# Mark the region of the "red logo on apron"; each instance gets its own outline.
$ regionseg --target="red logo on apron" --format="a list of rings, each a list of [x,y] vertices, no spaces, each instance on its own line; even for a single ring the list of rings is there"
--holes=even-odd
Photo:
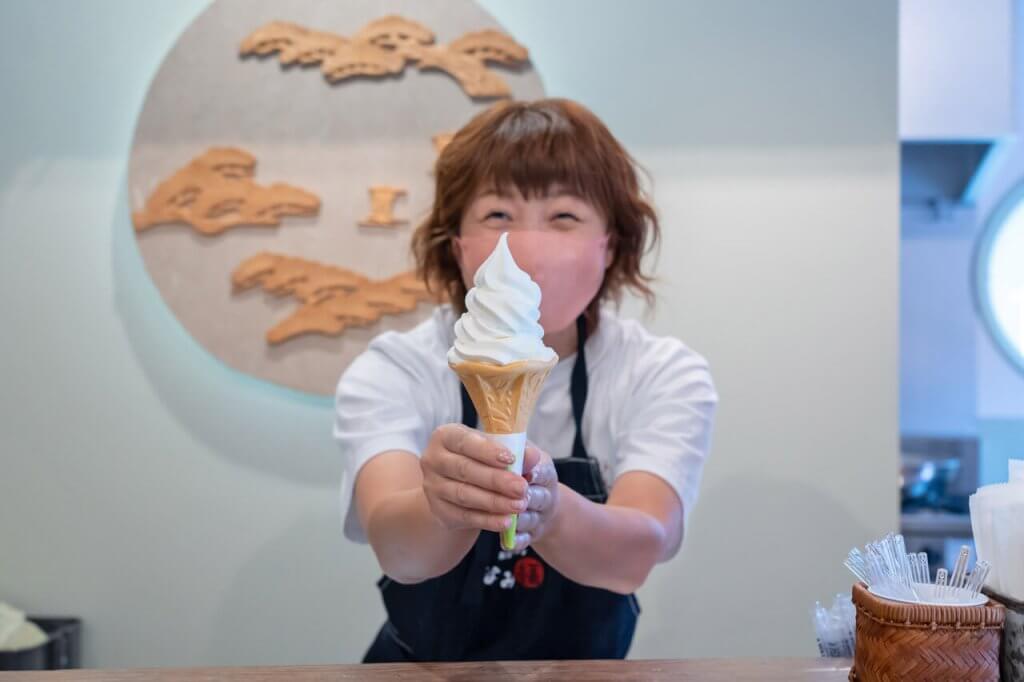
[[[523,587],[529,589],[533,589],[537,588],[543,584],[545,571],[543,563],[536,558],[527,556],[518,559],[514,565],[513,572],[514,577],[517,583]]]

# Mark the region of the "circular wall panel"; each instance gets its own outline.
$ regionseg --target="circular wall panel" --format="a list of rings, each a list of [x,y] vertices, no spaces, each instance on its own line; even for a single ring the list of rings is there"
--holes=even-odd
[[[525,50],[473,1],[372,0],[217,0],[193,22],[174,45],[151,84],[136,129],[130,158],[129,189],[138,247],[149,274],[177,319],[204,348],[229,366],[263,380],[313,394],[331,395],[342,371],[375,335],[387,330],[409,330],[429,315],[433,305],[411,273],[409,241],[413,227],[427,214],[433,194],[431,168],[444,138],[499,98],[536,99],[545,95]]]

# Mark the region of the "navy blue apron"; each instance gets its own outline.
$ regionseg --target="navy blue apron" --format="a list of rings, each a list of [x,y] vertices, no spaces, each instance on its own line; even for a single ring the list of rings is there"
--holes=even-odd
[[[399,584],[385,576],[378,581],[388,618],[364,657],[363,663],[442,661],[586,659],[623,659],[629,650],[640,608],[634,595],[622,595],[598,588],[581,585],[561,575],[530,548],[519,553],[502,550],[497,533],[482,531],[474,546],[457,566],[446,574],[414,585]],[[584,345],[587,326],[582,315],[577,322],[578,348],[571,379],[572,410],[576,428],[572,456],[553,460],[560,481],[593,502],[604,503],[608,495],[598,463],[587,455],[582,439],[582,420],[588,385]],[[476,428],[478,415],[464,387],[462,391],[463,424]]]

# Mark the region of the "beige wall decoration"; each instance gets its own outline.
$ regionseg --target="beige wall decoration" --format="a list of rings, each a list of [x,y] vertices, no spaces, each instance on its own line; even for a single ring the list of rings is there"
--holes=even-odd
[[[410,61],[421,70],[436,69],[450,74],[470,97],[483,98],[509,97],[511,91],[503,79],[487,67],[488,62],[510,66],[521,66],[528,61],[528,50],[504,33],[492,29],[468,33],[445,45],[436,45],[434,34],[421,24],[401,16],[390,15],[371,22],[349,38],[333,33],[309,29],[289,22],[274,21],[258,29],[245,38],[240,47],[240,54],[266,56],[276,52],[282,65],[319,65],[326,80],[333,83],[359,76],[376,77],[399,75]]]
[[[286,319],[272,327],[266,334],[268,343],[279,344],[303,334],[313,333],[336,335],[353,326],[367,326],[379,320],[381,316],[411,312],[422,302],[430,300],[427,289],[414,272],[406,272],[378,282],[344,268],[273,253],[260,253],[243,262],[232,275],[233,286],[239,291],[258,286],[276,296],[292,296],[302,305]]]
[[[394,214],[394,206],[399,196],[406,195],[405,189],[397,187],[381,186],[371,186],[369,190],[371,202],[371,213],[359,223],[367,227],[395,227],[409,222],[396,218]]]
[[[442,133],[432,136],[432,142],[437,153],[439,155],[452,140],[455,134],[453,131],[448,133]]]
[[[190,225],[202,234],[213,235],[239,225],[278,226],[284,216],[313,216],[321,207],[318,197],[299,188],[282,183],[262,186],[253,181],[257,159],[243,150],[232,148],[213,148],[200,155],[159,185],[147,199],[143,210],[133,214],[134,229],[140,232],[157,225],[180,222]]]
[[[342,372],[374,336],[386,331],[408,331],[432,315],[437,304],[414,275],[409,240],[416,225],[428,214],[434,193],[432,166],[454,132],[498,96],[532,100],[545,95],[525,49],[472,0],[214,0],[178,38],[152,82],[137,123],[129,165],[128,184],[138,253],[168,309],[200,346],[229,367],[265,381],[317,395],[331,395]],[[256,63],[256,54],[273,55],[274,65]]]

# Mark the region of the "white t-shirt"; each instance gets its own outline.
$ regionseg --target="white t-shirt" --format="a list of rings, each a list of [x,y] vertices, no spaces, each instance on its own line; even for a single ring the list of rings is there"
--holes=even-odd
[[[703,467],[710,448],[713,416],[718,399],[705,359],[675,338],[653,336],[636,321],[622,319],[604,309],[596,331],[585,341],[589,388],[582,422],[584,448],[598,462],[609,491],[617,477],[628,471],[646,471],[665,480],[682,500],[685,520],[696,503]],[[434,429],[443,424],[462,422],[459,377],[448,367],[446,355],[453,342],[454,310],[441,305],[429,319],[407,333],[386,332],[373,339],[365,352],[355,359],[341,377],[336,393],[334,433],[344,460],[340,499],[344,534],[353,541],[367,542],[353,503],[353,486],[360,468],[375,455],[395,449],[420,455]],[[546,380],[528,428],[528,439],[556,459],[570,456],[575,432],[569,390],[575,354],[561,359]]]

